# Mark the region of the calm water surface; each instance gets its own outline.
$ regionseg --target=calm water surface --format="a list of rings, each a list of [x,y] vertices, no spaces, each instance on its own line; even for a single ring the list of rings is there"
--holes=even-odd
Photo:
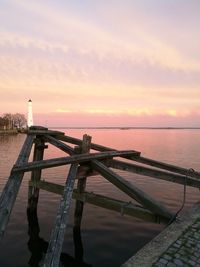
[[[95,267],[105,266],[106,267],[119,266],[160,232],[165,226],[146,222],[90,205],[91,204],[85,204],[81,232],[84,250],[84,262]],[[92,136],[92,141],[107,146],[123,150],[130,149],[141,151],[143,156],[188,168],[192,168],[200,171],[200,130],[166,130],[162,129],[156,130],[152,129],[144,130],[111,130],[79,129],[77,130],[64,130],[68,135],[80,138],[86,133]],[[41,256],[47,245],[55,218],[60,196],[40,190],[40,195],[38,209],[38,218],[40,229],[40,234],[34,242],[30,242],[26,212],[29,175],[28,172],[24,177],[4,238],[1,242],[0,257],[0,267],[9,267],[42,266],[42,260],[39,265],[36,263]],[[181,207],[183,196],[183,186],[174,184],[167,182],[124,172],[118,171],[125,178],[139,187],[167,206],[172,211],[176,211]],[[26,135],[19,135],[15,136],[0,136],[0,152],[1,156],[0,167],[0,192],[2,191],[10,172],[11,167],[15,162]],[[111,184],[99,176],[88,178],[87,191],[105,195],[130,201],[130,199]],[[73,212],[74,202],[73,200],[69,226],[66,232],[65,241],[63,247],[63,264],[60,266],[75,266],[69,264],[74,254],[73,231]],[[64,184],[67,174],[68,166],[62,166],[62,167],[44,170],[42,174],[42,179],[62,184]],[[200,199],[200,194],[199,190],[188,187],[187,192],[185,209],[191,207],[194,203]],[[49,149],[45,151],[45,158],[64,156],[64,153],[49,145]]]

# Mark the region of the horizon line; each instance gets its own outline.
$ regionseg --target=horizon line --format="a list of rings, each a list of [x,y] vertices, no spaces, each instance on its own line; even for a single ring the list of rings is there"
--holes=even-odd
[[[45,126],[49,128],[64,129],[119,129],[123,130],[134,129],[200,129],[200,126],[184,126],[180,127],[174,126],[166,126],[162,127],[152,126],[118,126]]]

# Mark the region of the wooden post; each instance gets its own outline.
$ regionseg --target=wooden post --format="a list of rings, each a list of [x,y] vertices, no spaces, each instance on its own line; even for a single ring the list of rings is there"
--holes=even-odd
[[[74,218],[74,227],[80,227],[81,223],[82,215],[83,211],[83,207],[84,203],[83,202],[78,200],[79,201],[76,201],[75,211]],[[90,149],[91,140],[91,136],[85,134],[83,137],[83,140],[82,145],[80,149],[81,149],[81,153],[89,153]],[[82,177],[84,178],[78,180],[77,185],[77,192],[80,194],[84,192],[86,187],[86,182],[87,178],[86,177]]]
[[[28,228],[28,232],[29,238],[27,245],[30,252],[30,258],[28,263],[30,267],[32,267],[39,266],[41,259],[42,261],[43,256],[46,252],[48,247],[48,242],[41,238],[39,234],[40,233],[40,229],[38,221],[37,212],[36,208],[35,210],[33,210],[27,209]]]
[[[34,183],[38,182],[41,178],[41,169],[37,169],[39,170],[34,170],[32,171],[31,180],[33,182],[33,186],[29,186],[28,199],[28,208],[30,213],[31,209],[33,212],[36,208],[37,210],[37,206],[39,195],[39,187],[38,189],[35,185],[34,187]],[[47,148],[47,146],[45,146],[44,141],[42,137],[37,137],[35,141],[34,153],[33,157],[33,161],[39,161],[43,159],[44,151],[45,148]]]
[[[24,173],[19,173],[17,174],[13,172],[13,169],[0,197],[0,239],[3,235],[6,227],[13,207],[20,187],[23,177]],[[16,162],[17,167],[18,166],[22,165],[27,162],[30,154],[34,138],[33,134],[32,136],[27,136],[23,146]]]
[[[76,203],[74,217],[73,237],[74,243],[74,250],[75,258],[79,263],[83,262],[83,248],[81,234],[81,228],[80,230],[81,224],[83,211],[84,203],[83,201],[77,200]],[[90,149],[91,141],[91,136],[85,134],[83,137],[83,139],[82,146],[78,148],[80,149],[81,153],[89,153]],[[79,194],[85,193],[84,192],[86,187],[86,183],[87,177],[85,176],[78,180],[77,185],[77,190]]]
[[[64,240],[65,229],[67,225],[67,222],[69,218],[69,213],[71,202],[74,184],[78,168],[78,164],[76,163],[71,165],[63,193],[60,203],[54,227],[51,233],[51,236],[46,256],[45,255],[44,263],[43,267],[58,267],[59,265],[60,257],[62,249],[62,245]]]

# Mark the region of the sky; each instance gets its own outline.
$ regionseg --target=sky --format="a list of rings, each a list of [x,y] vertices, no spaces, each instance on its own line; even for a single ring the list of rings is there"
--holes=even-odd
[[[70,0],[42,0],[0,0],[0,115],[7,113],[22,113],[27,115],[28,102],[31,98],[33,105],[33,117],[35,125],[76,127],[89,126],[176,127],[200,127],[200,0],[194,0]]]

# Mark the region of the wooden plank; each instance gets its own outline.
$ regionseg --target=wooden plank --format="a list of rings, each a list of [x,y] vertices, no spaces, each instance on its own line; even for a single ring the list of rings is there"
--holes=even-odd
[[[48,128],[43,126],[39,126],[33,125],[34,126],[30,126],[29,129],[32,130],[48,130]]]
[[[39,189],[34,186],[29,186],[28,193],[28,209],[32,210],[37,209],[38,200],[39,196]],[[35,141],[33,159],[33,161],[39,161],[43,159],[44,151],[45,147],[46,148],[44,140],[42,137],[37,137]],[[35,183],[41,179],[41,174],[42,170],[40,169],[38,170],[36,170],[32,171],[31,178],[34,184]]]
[[[6,227],[13,207],[20,187],[23,177],[23,172],[19,173],[15,173],[11,171],[11,173],[1,195],[0,200],[0,239],[3,235]],[[27,136],[20,153],[16,162],[17,166],[27,162],[30,154],[34,138],[34,136]]]
[[[58,136],[62,135],[60,136],[64,135],[64,132],[51,130],[35,129],[34,130],[30,129],[28,131],[28,135],[47,135]]]
[[[72,164],[70,168],[63,194],[59,207],[54,228],[52,231],[50,240],[47,252],[44,261],[44,267],[55,267],[59,266],[60,257],[62,249],[62,245],[64,240],[65,229],[68,221],[69,213],[73,190],[75,179],[78,167],[78,164]]]
[[[74,220],[74,227],[76,227],[80,228],[81,224],[83,209],[84,204],[83,201],[78,200],[75,205]],[[91,141],[91,136],[85,134],[83,137],[83,140],[81,148],[80,146],[81,153],[89,153],[90,149]],[[86,176],[81,179],[78,180],[77,185],[77,190],[80,194],[84,192],[86,187]]]
[[[61,185],[50,182],[43,180],[41,180],[35,183],[32,183],[34,182],[30,180],[29,182],[29,186],[33,186],[33,185],[39,188],[40,189],[53,193],[60,195],[63,195],[64,187],[65,186]]]
[[[130,216],[142,219],[146,221],[161,223],[160,222],[166,223],[168,221],[165,217],[159,216],[156,215],[141,206],[128,202],[126,202],[96,194],[92,192],[85,192],[81,194],[76,191],[78,190],[74,190],[73,193],[72,198],[87,203],[103,208],[118,212],[119,213]],[[60,195],[62,195],[63,194],[64,186],[57,184],[45,181],[40,181],[35,185],[39,188],[46,191]],[[32,183],[30,180],[29,184],[31,185]]]
[[[74,219],[73,235],[74,247],[74,253],[75,257],[79,262],[83,262],[83,244],[81,234],[81,225],[82,217],[83,213],[84,203],[83,201],[78,199],[75,204]],[[82,136],[84,137],[83,138],[82,145],[77,147],[77,152],[85,153],[89,153],[90,149],[91,141],[91,136],[90,136],[86,134]],[[77,183],[77,190],[79,193],[80,194],[84,192],[86,187],[87,176],[85,176],[81,178],[83,179],[79,179]],[[82,167],[84,168],[83,164],[81,167],[80,165],[80,170]]]
[[[73,155],[75,154],[74,149],[70,146],[66,144],[64,144],[64,143],[49,135],[45,135],[45,137],[46,141],[55,146],[61,150],[69,154],[69,155]]]
[[[112,151],[97,153],[92,153],[88,154],[88,153],[78,155],[74,155],[69,157],[63,157],[51,159],[40,161],[32,162],[21,165],[15,165],[13,168],[13,172],[24,172],[31,171],[37,169],[42,169],[60,166],[69,164],[86,162],[95,159],[102,159],[115,157],[120,156],[133,155],[136,153],[135,152],[130,150],[128,151]]]
[[[134,158],[133,160],[141,163],[149,165],[154,167],[159,168],[172,172],[178,173],[180,174],[189,176],[195,178],[200,179],[200,172],[194,171],[193,171],[190,169],[188,169],[180,167],[170,164],[165,163],[158,161],[143,157],[137,157],[139,158]]]
[[[185,183],[185,176],[160,170],[156,169],[154,169],[142,166],[117,160],[110,160],[109,163],[109,167],[110,167],[126,171],[136,173],[140,175],[148,176],[153,178],[160,179],[176,183],[184,185]],[[186,185],[198,188],[200,188],[200,180],[195,179],[188,177],[187,177],[186,181]]]
[[[131,183],[125,180],[120,176],[108,168],[103,164],[96,160],[93,160],[91,163],[92,167],[96,170],[104,177],[110,182],[120,189],[121,190],[140,203],[152,212],[167,218],[170,219],[173,215],[170,211],[155,200],[138,188]]]
[[[73,194],[73,198],[78,199],[86,203],[92,204],[102,208],[108,209],[119,213],[122,215],[127,215],[147,221],[152,222],[158,222],[156,223],[165,222],[165,223],[169,220],[165,218],[167,217],[158,216],[141,206],[133,204],[133,203],[119,200],[93,193],[85,192],[81,194],[76,191],[78,190],[74,190]]]
[[[58,139],[69,143],[77,145],[81,145],[82,144],[82,140],[80,139],[65,135],[63,136],[57,136]],[[116,149],[101,145],[95,143],[91,143],[91,149],[103,152],[106,151],[116,151]],[[133,156],[135,157],[140,155],[140,152],[133,150],[131,150],[135,152],[135,154]]]
[[[136,155],[132,156],[126,156],[126,158],[145,164],[158,168],[184,175],[191,176],[189,177],[200,179],[200,172],[196,171],[191,171],[188,169],[173,165],[158,161],[148,158],[139,156],[140,154],[140,152],[138,152],[138,158]],[[74,144],[78,145],[81,144],[81,140],[77,138],[75,138],[68,136],[59,136],[58,138],[61,140]],[[115,150],[115,149],[97,144],[93,143],[91,143],[91,149],[93,149],[99,151],[108,151]]]

